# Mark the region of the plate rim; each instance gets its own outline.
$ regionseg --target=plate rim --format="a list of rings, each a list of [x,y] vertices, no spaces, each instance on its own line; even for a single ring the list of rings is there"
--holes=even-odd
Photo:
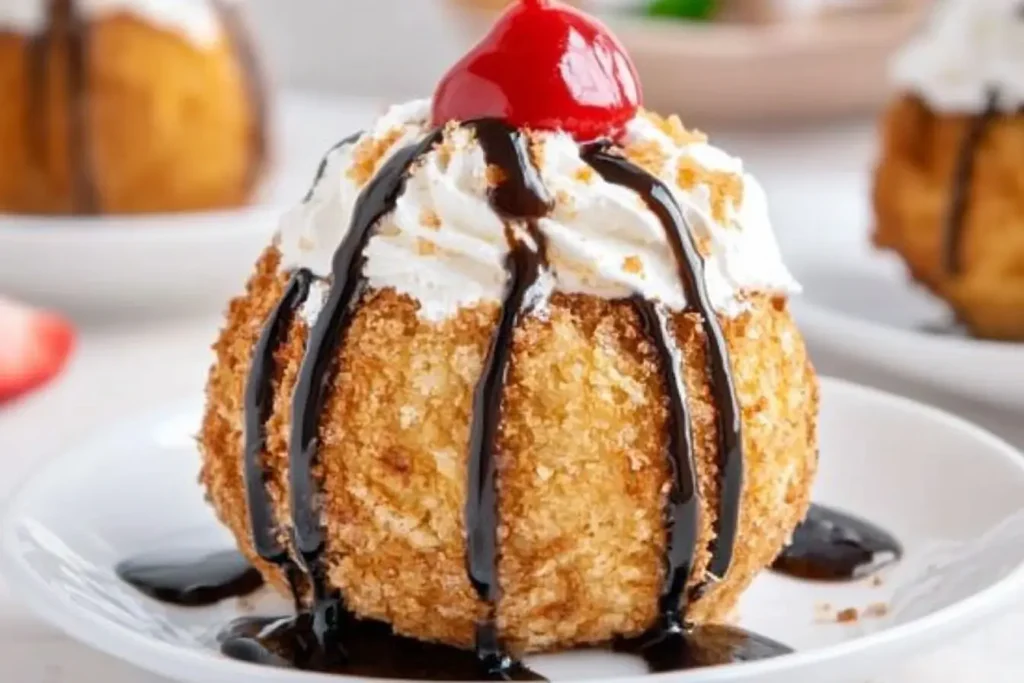
[[[923,344],[958,355],[975,354],[982,350],[986,353],[1000,356],[1000,360],[1024,360],[1024,342],[966,337],[932,335],[851,315],[811,301],[805,297],[793,298],[790,303],[795,312],[802,314],[801,327],[814,330],[820,337],[824,331],[831,338],[843,337],[836,329],[863,337],[869,334],[886,339],[898,339],[901,344]],[[846,347],[860,346],[852,343],[845,344],[839,343]]]
[[[115,240],[119,243],[150,244],[168,237],[180,238],[192,241],[214,233],[223,236],[261,234],[270,232],[257,223],[247,222],[243,224],[239,219],[259,220],[265,217],[278,219],[288,209],[285,205],[271,201],[230,208],[204,211],[109,215],[103,216],[25,215],[0,213],[0,243],[16,243],[23,246],[56,240],[77,243],[85,239],[89,244]],[[278,227],[275,219],[273,228]]]
[[[161,673],[150,665],[155,658],[165,661],[177,659],[201,672],[204,680],[235,674],[254,680],[281,681],[282,670],[216,657],[209,651],[192,649],[154,640],[70,603],[53,593],[18,551],[17,530],[24,518],[20,513],[45,489],[47,478],[65,462],[85,450],[99,449],[147,426],[177,414],[194,412],[199,403],[195,396],[126,418],[114,430],[99,430],[60,451],[26,476],[0,511],[0,571],[18,593],[19,599],[41,620],[94,649],[148,671]],[[864,653],[880,653],[912,647],[915,643],[930,642],[976,623],[998,611],[998,606],[1008,604],[1024,585],[1024,561],[1003,578],[961,600],[918,619],[848,641],[763,661],[700,670],[700,680],[709,683],[755,679],[759,676],[847,660]],[[978,425],[942,409],[903,396],[824,375],[820,379],[823,393],[838,394],[918,414],[924,420],[940,421],[987,446],[991,456],[998,456],[1024,473],[1024,454],[1011,444]],[[687,675],[675,672],[599,679],[601,683],[637,683],[687,680]],[[364,680],[357,677],[289,671],[288,675],[298,681],[313,683]],[[410,683],[411,679],[378,679],[382,683]],[[70,612],[76,615],[71,619],[57,618]]]

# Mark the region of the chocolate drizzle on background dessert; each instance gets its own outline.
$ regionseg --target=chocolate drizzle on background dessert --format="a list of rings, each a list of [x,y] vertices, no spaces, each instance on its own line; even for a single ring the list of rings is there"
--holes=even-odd
[[[74,0],[50,0],[47,26],[44,32],[32,37],[27,52],[26,67],[28,128],[34,168],[43,169],[51,163],[52,153],[49,133],[52,117],[48,104],[51,100],[51,78],[62,73],[65,79],[65,93],[67,112],[68,181],[71,187],[71,205],[67,208],[72,213],[93,214],[98,212],[99,207],[88,134],[90,114],[88,87],[89,28]],[[54,59],[60,57],[66,59],[66,66],[63,70],[55,68]]]
[[[774,571],[797,578],[822,581],[847,581],[865,578],[900,560],[903,555],[903,547],[894,536],[877,526],[848,514],[819,505],[812,505],[805,520],[796,529],[791,543],[778,557],[772,567]]]
[[[978,150],[989,127],[998,114],[999,91],[993,88],[989,90],[986,108],[970,120],[957,158],[951,192],[951,201],[948,212],[945,235],[945,268],[949,274],[958,274],[962,266],[961,259],[962,234],[970,206],[970,198]]]

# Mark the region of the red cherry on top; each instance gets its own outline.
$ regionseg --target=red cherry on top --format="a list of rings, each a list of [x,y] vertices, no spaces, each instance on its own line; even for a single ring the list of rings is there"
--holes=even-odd
[[[434,125],[480,118],[500,118],[517,127],[545,130],[564,130],[581,142],[617,136],[637,112],[643,98],[636,69],[622,45],[606,26],[596,19],[554,0],[522,0],[504,14],[486,37],[445,75],[437,87],[433,101]]]

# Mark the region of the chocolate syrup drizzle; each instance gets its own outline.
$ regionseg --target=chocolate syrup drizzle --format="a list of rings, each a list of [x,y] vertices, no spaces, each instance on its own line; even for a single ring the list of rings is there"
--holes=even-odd
[[[708,369],[714,401],[717,407],[718,472],[719,496],[715,534],[708,574],[715,581],[725,577],[731,564],[737,534],[743,483],[743,451],[740,413],[725,338],[707,291],[703,263],[683,212],[670,191],[660,180],[615,152],[606,144],[597,144],[584,149],[583,158],[608,182],[630,188],[639,194],[664,227],[666,238],[674,256],[679,277],[684,289],[688,312],[698,312],[708,343]],[[671,353],[661,349],[662,364],[674,378],[669,387],[672,403],[683,405],[685,400],[681,366]],[[688,550],[670,545],[669,566],[687,567],[693,554],[694,537]],[[683,473],[687,467],[692,471],[693,446],[690,438],[683,441],[686,452],[674,452],[678,469]],[[678,424],[689,422],[684,412],[674,408],[673,420]],[[676,586],[677,594],[665,596],[677,603],[685,584],[684,580]],[[662,310],[658,315],[663,318],[658,326],[664,335],[670,328]],[[675,493],[686,498],[684,486]],[[677,474],[675,486],[682,485]],[[683,518],[690,524],[688,514]]]
[[[274,353],[284,340],[295,312],[306,302],[314,276],[308,269],[300,269],[294,273],[280,302],[270,315],[255,348],[244,399],[244,476],[253,547],[260,558],[286,569],[291,562],[287,547],[279,541],[279,531],[266,483],[266,471],[262,460],[266,443],[266,423],[272,412],[273,405]]]
[[[951,201],[947,217],[945,236],[945,266],[948,273],[952,275],[958,274],[962,266],[960,254],[963,230],[968,210],[978,150],[990,125],[997,116],[1000,93],[993,87],[989,92],[985,110],[973,117],[965,134],[957,159],[951,193]]]
[[[265,491],[259,490],[264,474],[260,456],[273,372],[273,348],[287,327],[286,319],[305,296],[301,272],[294,277],[279,307],[271,314],[256,350],[246,397],[246,478],[254,537],[260,556],[286,569],[301,569],[311,587],[312,610],[289,621],[237,623],[224,639],[224,653],[252,661],[351,672],[365,625],[347,610],[342,596],[329,588],[326,576],[326,539],[321,523],[317,477],[319,424],[336,371],[335,358],[367,287],[364,251],[378,223],[394,209],[412,167],[443,138],[443,129],[436,129],[419,142],[395,153],[364,189],[355,206],[350,228],[334,256],[331,288],[324,309],[313,326],[293,396],[289,470],[295,563],[278,541]],[[467,574],[481,600],[489,606],[487,617],[478,626],[473,678],[532,679],[540,678],[510,657],[501,645],[495,618],[499,600],[497,454],[501,407],[515,329],[544,294],[538,284],[547,267],[545,240],[537,222],[552,210],[552,200],[530,156],[527,141],[518,130],[499,120],[486,119],[463,124],[474,129],[488,163],[502,169],[504,180],[489,193],[492,207],[506,223],[508,279],[498,320],[474,395],[470,434],[466,514]],[[684,593],[690,580],[697,541],[699,507],[692,432],[674,318],[664,306],[636,296],[630,300],[658,354],[670,408],[666,454],[672,474],[666,513],[665,582],[659,602],[661,616],[655,629],[644,638],[618,643],[616,648],[643,656],[654,670],[671,670],[699,664],[689,655],[713,630],[689,627],[685,622]],[[609,182],[634,189],[660,219],[676,262],[690,312],[698,314],[708,343],[708,370],[718,411],[719,504],[709,574],[712,580],[725,576],[732,561],[743,481],[742,439],[738,407],[724,336],[706,290],[703,265],[685,218],[669,189],[652,175],[613,152],[608,143],[584,147],[582,158]],[[713,636],[728,643],[729,656],[714,663],[782,654],[790,649],[733,628],[718,627]],[[281,651],[305,655],[282,658]],[[317,178],[326,170],[326,157]]]
[[[102,209],[93,162],[90,135],[90,99],[89,72],[90,26],[75,0],[49,0],[47,28],[31,38],[27,47],[26,74],[28,106],[26,112],[30,154],[35,169],[47,169],[51,158],[51,144],[49,139],[52,59],[62,53],[60,46],[66,47],[66,96],[70,203],[66,209],[69,213],[87,215],[99,213]],[[250,111],[254,115],[250,157],[245,180],[245,192],[250,193],[258,182],[266,165],[269,150],[265,82],[255,49],[245,28],[240,8],[234,3],[223,0],[211,0],[226,33],[234,56],[241,68]]]
[[[303,199],[303,203],[308,203],[314,195],[316,189],[324,177],[329,166],[331,156],[339,150],[359,140],[362,136],[363,132],[359,131],[343,139],[331,147],[322,158],[315,173],[313,182]]]
[[[51,0],[49,4],[47,29],[32,38],[27,51],[26,76],[29,90],[27,112],[31,154],[36,168],[47,168],[51,154],[48,131],[50,124],[50,79],[53,70],[51,60],[55,54],[61,54],[59,47],[62,43],[66,48],[66,91],[68,118],[69,182],[71,189],[69,211],[80,214],[95,214],[99,209],[88,139],[89,117],[88,76],[89,28],[74,0]]]

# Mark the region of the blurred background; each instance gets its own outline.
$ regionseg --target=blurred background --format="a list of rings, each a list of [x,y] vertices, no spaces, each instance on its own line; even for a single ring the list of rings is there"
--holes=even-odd
[[[779,120],[869,113],[880,105],[887,91],[885,73],[888,57],[919,23],[920,12],[931,0],[577,0],[576,5],[603,15],[611,23],[638,63],[650,103],[655,107],[683,109],[680,113],[703,124],[719,121],[753,121],[766,113]],[[390,98],[425,96],[443,72],[486,29],[494,14],[508,0],[300,0],[284,3],[274,0],[250,0],[252,18],[276,81],[287,86]]]

